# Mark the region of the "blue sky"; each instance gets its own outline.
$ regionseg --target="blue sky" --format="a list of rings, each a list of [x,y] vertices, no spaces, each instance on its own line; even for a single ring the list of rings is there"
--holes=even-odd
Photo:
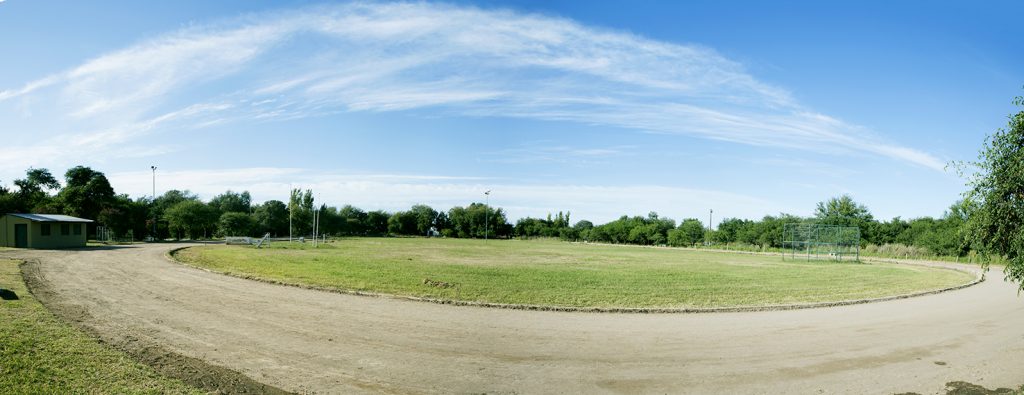
[[[492,189],[491,203],[505,208],[513,219],[563,210],[596,222],[654,211],[672,218],[736,217],[753,218],[784,212],[810,216],[816,202],[845,193],[868,206],[877,218],[939,216],[964,191],[964,180],[944,168],[949,161],[974,159],[986,135],[1002,126],[1024,84],[1024,55],[1014,19],[1024,11],[1020,2],[671,2],[454,2],[440,3],[192,2],[47,2],[11,0],[0,2],[0,120],[0,182],[8,186],[29,167],[46,167],[57,173],[80,163],[105,172],[118,191],[137,197],[151,193],[149,165],[158,165],[157,190],[188,189],[208,198],[227,189],[251,191],[255,200],[284,199],[290,187],[312,188],[324,203],[394,211],[421,202],[441,209],[480,200]]]

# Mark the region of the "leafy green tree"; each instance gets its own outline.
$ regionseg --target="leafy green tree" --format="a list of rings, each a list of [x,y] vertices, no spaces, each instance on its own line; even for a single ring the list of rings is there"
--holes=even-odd
[[[11,193],[0,193],[0,215],[7,213],[12,213],[25,212],[21,207],[22,203],[17,194]]]
[[[437,233],[443,234],[446,230],[451,228],[451,222],[448,216],[448,213],[443,211],[439,211],[436,216],[434,222]]]
[[[901,236],[911,225],[900,217],[896,217],[891,220],[886,222],[881,222],[875,221],[872,225],[872,230],[868,234],[869,237],[865,237],[869,243],[880,245],[885,244],[897,243]]]
[[[854,201],[850,196],[844,194],[842,196],[830,199],[824,202],[819,202],[815,211],[815,217],[821,223],[826,224],[846,226],[855,226],[860,228],[862,245],[874,237],[869,233],[872,229],[874,220],[867,207]]]
[[[485,238],[485,229],[488,238],[498,238],[511,237],[514,227],[508,223],[504,211],[500,208],[496,208],[480,203],[471,203],[468,207],[454,207],[449,211],[448,216],[452,227],[447,230],[446,236],[465,238]]]
[[[255,224],[251,216],[248,214],[240,212],[225,212],[219,217],[218,224],[218,233],[222,236],[249,236]]]
[[[112,206],[114,202],[115,193],[108,180],[103,173],[84,166],[77,166],[68,170],[65,174],[66,186],[57,194],[57,200],[62,204],[65,214],[90,219],[97,219],[99,214],[104,208]]]
[[[591,221],[585,220],[581,220],[574,224],[572,229],[576,233],[577,239],[586,241],[590,241],[592,238],[591,232],[592,232],[595,226]]]
[[[97,222],[107,227],[120,237],[132,234],[136,240],[141,240],[147,235],[151,233],[151,228],[146,228],[151,225],[149,214],[149,209],[151,204],[147,199],[133,200],[126,195],[122,194],[116,196],[111,204],[100,211],[97,218]]]
[[[382,210],[374,210],[367,213],[364,225],[367,235],[383,236],[387,234],[388,228],[388,220],[390,216],[388,213]]]
[[[146,219],[151,222],[155,217],[157,221],[157,233],[156,237],[159,239],[165,239],[172,236],[168,220],[165,215],[168,209],[184,201],[199,201],[199,197],[187,190],[169,190],[162,195],[151,202],[151,209],[149,214]],[[146,228],[151,234],[153,226],[152,222],[147,224]],[[181,234],[177,234],[177,238],[181,239]]]
[[[368,216],[366,212],[350,205],[345,205],[338,213],[341,220],[339,233],[343,235],[367,235],[367,226]]]
[[[168,208],[165,213],[164,216],[167,221],[170,234],[177,239],[187,237],[192,239],[196,239],[209,237],[216,228],[218,219],[216,210],[198,200],[184,200]]]
[[[154,207],[159,211],[162,212],[179,203],[185,201],[198,201],[199,197],[187,190],[168,190],[153,202]]]
[[[956,256],[962,256],[966,255],[973,250],[975,251],[983,249],[974,238],[970,226],[970,220],[978,210],[978,206],[976,202],[969,198],[964,198],[954,203],[945,214],[943,218],[946,222],[950,232],[955,232],[956,248]]]
[[[570,227],[562,227],[558,229],[558,236],[560,240],[567,241],[575,241],[580,240],[580,232],[576,228]]]
[[[803,218],[787,214],[781,214],[777,217],[773,216],[766,216],[760,221],[746,231],[748,231],[747,238],[750,234],[754,234],[756,238],[749,244],[755,244],[761,246],[762,248],[773,247],[777,248],[782,246],[783,232],[785,224],[802,222]]]
[[[319,215],[320,228],[318,231],[319,234],[328,235],[340,235],[345,224],[345,220],[339,213],[338,209],[335,207],[328,207],[322,204]]]
[[[743,229],[750,226],[752,221],[735,218],[727,218],[718,223],[718,229],[713,233],[712,238],[716,243],[733,243],[739,241],[739,236]]]
[[[296,237],[301,236],[311,236],[313,227],[313,211],[314,199],[311,190],[303,191],[299,189],[292,189],[288,205],[288,209],[291,214],[292,232]]]
[[[648,245],[659,245],[668,243],[668,233],[675,228],[675,222],[668,218],[659,217],[657,213],[651,212],[646,217],[638,216],[630,217],[625,215],[614,221],[594,227],[586,234],[591,241],[614,243],[626,243]]]
[[[16,197],[12,203],[13,208],[12,212],[26,212],[51,213],[62,212],[59,206],[53,207],[49,191],[58,189],[60,185],[56,178],[46,169],[40,169],[28,168],[25,179],[18,179],[13,182],[19,189]],[[38,206],[41,210],[35,210]]]
[[[55,190],[61,187],[58,181],[46,168],[40,169],[29,168],[26,172],[26,178],[13,181],[22,193],[44,192],[46,190]]]
[[[229,190],[224,193],[216,196],[210,200],[209,204],[220,212],[223,213],[233,212],[250,213],[252,208],[251,201],[251,196],[248,191],[244,191],[241,193],[236,193],[230,190]]]
[[[396,235],[417,235],[417,215],[411,211],[398,211],[391,215],[388,220],[388,233]]]
[[[289,221],[287,207],[283,202],[276,200],[268,200],[255,208],[253,215],[254,225],[258,235],[269,233],[275,236],[287,235],[288,231]]]
[[[643,245],[664,245],[667,241],[667,235],[661,232],[656,223],[648,223],[633,227],[629,230],[628,239],[629,243]],[[671,230],[668,231],[670,234]]]
[[[705,228],[699,219],[690,218],[684,220],[680,223],[679,227],[668,232],[668,244],[674,246],[693,246],[704,240]]]
[[[983,248],[985,252],[1006,256],[1008,263],[1004,271],[1008,280],[1018,283],[1020,290],[1024,290],[1024,96],[1017,96],[1012,103],[1022,109],[1015,114],[1011,114],[1006,129],[1001,129],[987,137],[976,162],[972,162],[976,171],[969,184],[971,188],[966,194],[967,199],[977,203],[977,208],[968,222],[975,244]]]
[[[873,220],[872,216],[866,206],[857,203],[848,195],[845,194],[839,197],[832,198],[827,201],[819,202],[815,211],[815,216],[821,223],[846,226],[859,226]]]
[[[514,226],[514,233],[516,237],[527,239],[533,237],[539,237],[544,235],[550,226],[544,220],[535,218],[526,217],[518,220]]]
[[[436,222],[439,213],[428,205],[418,204],[411,207],[409,213],[415,217],[415,234],[422,235],[427,235],[428,232],[437,225]]]

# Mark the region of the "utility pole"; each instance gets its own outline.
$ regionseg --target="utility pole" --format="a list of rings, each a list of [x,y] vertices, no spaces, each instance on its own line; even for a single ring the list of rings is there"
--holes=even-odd
[[[488,228],[489,206],[489,196],[491,192],[491,190],[489,190],[485,192],[486,197],[485,210],[485,241],[487,240],[488,236]]]
[[[157,224],[155,196],[155,170],[158,168],[155,166],[151,166],[152,174],[152,185],[153,207],[153,231],[152,240],[156,242],[157,236]]]

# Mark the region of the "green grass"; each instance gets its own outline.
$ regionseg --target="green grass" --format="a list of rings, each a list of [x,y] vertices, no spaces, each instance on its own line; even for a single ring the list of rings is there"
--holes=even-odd
[[[405,238],[353,238],[314,249],[308,244],[275,243],[265,249],[224,245],[192,247],[178,252],[176,258],[186,263],[224,273],[325,288],[486,302],[582,307],[636,307],[695,308],[745,306],[834,301],[889,296],[967,283],[973,278],[966,273],[911,265],[782,261],[780,257],[677,249],[587,245],[545,240],[526,241]],[[460,288],[438,288],[423,284],[425,278],[460,284]]]
[[[18,300],[0,300],[0,392],[21,394],[106,393],[130,394],[139,393],[163,394],[168,393],[202,393],[178,381],[161,376],[150,368],[134,361],[124,354],[106,347],[79,330],[58,320],[28,292],[22,280],[17,261],[0,260],[0,288],[17,294]]]

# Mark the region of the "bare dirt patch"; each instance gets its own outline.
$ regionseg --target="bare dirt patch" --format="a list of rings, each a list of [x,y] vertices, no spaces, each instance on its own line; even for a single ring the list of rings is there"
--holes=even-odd
[[[136,360],[150,366],[163,375],[179,379],[192,386],[215,393],[234,394],[289,394],[287,392],[271,386],[257,382],[248,377],[226,368],[209,364],[199,359],[189,357],[169,351],[155,342],[132,336],[122,337],[100,332],[85,323],[96,318],[82,307],[60,302],[61,297],[48,288],[48,283],[41,280],[38,260],[30,260],[21,265],[22,276],[31,293],[37,297],[54,315],[99,339],[104,343],[126,353]]]

